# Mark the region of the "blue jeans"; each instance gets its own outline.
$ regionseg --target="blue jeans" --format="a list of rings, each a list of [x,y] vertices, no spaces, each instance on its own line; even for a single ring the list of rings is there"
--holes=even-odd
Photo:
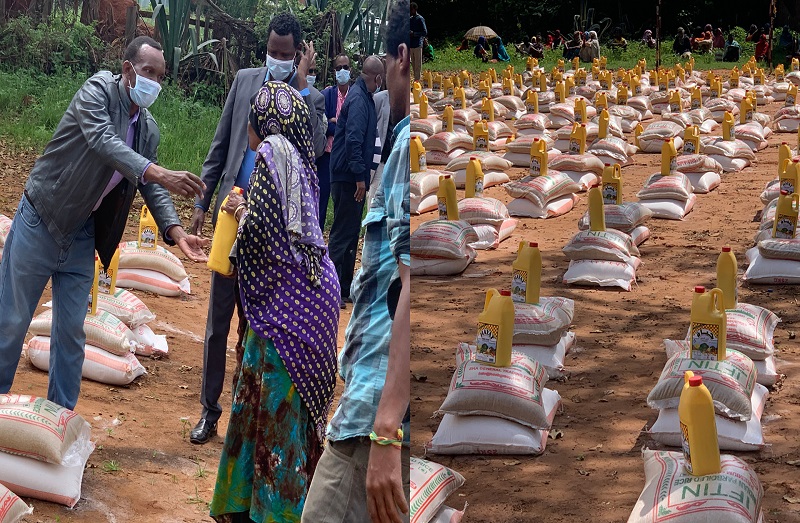
[[[0,366],[0,393],[9,393],[21,353],[22,345],[36,307],[48,281],[52,278],[53,318],[48,392],[47,399],[73,410],[79,395],[84,357],[85,335],[83,326],[94,276],[94,218],[90,217],[84,226],[77,230],[68,247],[63,248],[54,241],[42,219],[28,199],[23,195],[6,241],[0,266]]]

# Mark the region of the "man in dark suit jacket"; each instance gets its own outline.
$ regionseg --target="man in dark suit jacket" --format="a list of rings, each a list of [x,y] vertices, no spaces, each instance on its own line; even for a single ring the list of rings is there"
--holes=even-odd
[[[211,207],[211,202],[217,188],[219,192],[213,209],[212,222],[215,226],[222,200],[235,185],[246,190],[255,164],[255,152],[249,148],[247,130],[251,99],[268,79],[284,81],[298,90],[304,98],[310,109],[314,138],[315,154],[320,157],[324,149],[327,124],[324,101],[321,93],[307,83],[307,73],[314,63],[316,55],[311,41],[303,51],[302,31],[298,21],[292,14],[284,13],[274,17],[269,24],[266,67],[239,70],[233,83],[208,154],[202,169],[202,179],[206,185],[204,196],[196,200],[191,230],[196,234],[202,230],[205,214]],[[204,359],[201,398],[203,409],[201,418],[190,434],[190,442],[204,445],[216,432],[217,422],[223,412],[218,402],[224,384],[227,342],[236,301],[236,280],[212,272],[208,314],[204,345]],[[299,64],[295,58],[300,53]]]

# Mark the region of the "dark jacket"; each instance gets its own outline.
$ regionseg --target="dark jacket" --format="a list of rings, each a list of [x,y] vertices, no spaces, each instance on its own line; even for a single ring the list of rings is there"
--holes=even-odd
[[[337,124],[329,122],[332,118],[336,118],[336,110],[338,103],[338,85],[326,87],[322,92],[325,103],[325,113],[328,120],[327,132],[326,133],[326,138],[330,136],[334,136]]]
[[[420,15],[419,14],[410,17],[410,30],[411,34],[410,43],[410,48],[420,48],[423,44],[423,39],[428,35],[425,19]]]
[[[360,76],[352,86],[343,105],[337,123],[331,154],[331,182],[345,182],[354,183],[363,180],[368,188],[370,180],[370,170],[373,160],[377,130],[377,114],[372,94],[368,92],[364,81]]]
[[[119,171],[125,177],[104,199],[95,213],[95,246],[102,262],[108,266],[122,237],[133,200],[138,188],[162,233],[171,226],[181,223],[167,190],[155,183],[142,184],[143,172],[149,162],[157,163],[157,148],[161,138],[158,127],[149,111],[142,108],[136,125],[133,148],[127,146],[126,140],[130,119],[129,113],[131,102],[119,75],[115,76],[110,71],[101,71],[87,80],[74,96],[47,146],[34,165],[24,190],[55,241],[64,249],[68,249],[77,233],[93,213],[93,209],[115,172]],[[165,238],[167,245],[175,244]]]

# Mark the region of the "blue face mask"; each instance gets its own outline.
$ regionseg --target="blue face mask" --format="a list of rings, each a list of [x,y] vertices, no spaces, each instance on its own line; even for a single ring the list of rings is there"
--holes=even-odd
[[[289,77],[294,68],[294,60],[277,60],[268,55],[267,54],[266,65],[270,75],[274,80],[283,81]]]
[[[307,75],[307,82],[309,86],[313,86],[316,80],[316,75]]]
[[[142,108],[148,108],[154,103],[160,93],[161,85],[154,81],[139,75],[130,63],[136,75],[136,82],[135,86],[129,86],[129,94],[132,102]]]
[[[348,70],[342,69],[338,71],[336,71],[336,78],[337,82],[339,85],[343,85],[349,82],[350,78],[350,71]]]

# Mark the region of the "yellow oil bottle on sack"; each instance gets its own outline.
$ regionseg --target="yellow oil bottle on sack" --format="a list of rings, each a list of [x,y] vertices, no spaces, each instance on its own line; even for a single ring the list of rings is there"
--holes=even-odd
[[[608,109],[608,101],[607,96],[605,92],[599,92],[595,97],[594,103],[595,107],[598,112],[604,109]]]
[[[459,87],[454,90],[454,103],[461,107],[459,109],[467,109],[468,107],[465,93],[464,88]]]
[[[642,73],[646,73],[647,71],[647,64],[646,59],[642,58],[638,61],[637,65]]]
[[[421,84],[417,81],[415,81],[412,86],[413,102],[415,104],[419,104],[420,102],[420,96],[422,92],[422,88]]]
[[[508,77],[507,77],[502,80],[503,89],[503,95],[512,95],[514,92],[514,86],[513,79]]]
[[[95,254],[95,275],[92,286],[90,292],[89,298],[89,302],[87,308],[87,314],[92,316],[96,315],[97,311],[98,302],[99,282],[98,278],[99,268],[100,260],[99,262],[99,257]]]
[[[713,399],[708,389],[703,383],[702,376],[695,376],[692,371],[685,371],[685,382],[679,400],[678,412],[680,423],[682,446],[684,457],[684,468],[691,476],[705,476],[719,473],[721,469],[720,454]]]
[[[489,289],[486,294],[484,309],[478,316],[476,341],[477,347],[475,361],[498,367],[507,367],[511,365],[511,356],[515,314],[514,303],[511,297],[511,292],[506,290],[500,291]]]
[[[226,213],[223,209],[228,200],[227,194],[221,206],[217,219],[207,264],[208,268],[224,276],[229,276],[233,274],[234,270],[230,260],[230,253],[237,235],[238,229],[238,223],[234,215]],[[244,194],[242,188],[237,187],[233,187],[233,191],[240,195]]]
[[[551,76],[551,80],[554,84],[559,81],[563,81],[563,73],[559,71],[558,71],[557,67],[553,67],[553,68],[550,75]]]
[[[772,237],[780,239],[794,239],[796,234],[798,217],[798,213],[800,210],[800,194],[796,193],[789,193],[786,191],[781,191],[778,201],[774,220]]]
[[[630,95],[627,85],[629,85],[624,83],[618,87],[617,92],[617,105],[627,105],[627,102]]]
[[[606,230],[604,209],[604,200],[599,184],[595,184],[588,192],[590,230],[602,232]]]
[[[525,241],[521,241],[519,245],[517,256],[512,265],[512,278],[511,295],[514,303],[522,303],[535,304],[539,303],[540,298],[541,276],[542,265],[541,254],[538,247],[538,243]]]
[[[532,72],[536,65],[534,62],[534,58],[530,57],[526,59],[526,69],[527,71]]]
[[[789,159],[783,159],[782,171],[779,175],[779,187],[781,191],[785,191],[790,194],[800,191],[800,160],[796,159],[789,161]]]
[[[794,84],[791,84],[786,94],[785,102],[785,106],[788,107],[794,106],[797,102],[798,86]]]
[[[515,73],[514,80],[516,85],[521,91],[524,87],[524,80],[522,74],[517,73],[516,75]]]
[[[604,204],[613,205],[618,205],[622,204],[622,186],[621,171],[620,164],[605,164],[602,176],[602,198]]]
[[[422,75],[423,84],[423,88],[426,88],[431,89],[433,86],[433,79],[431,71],[424,71]]]
[[[661,176],[668,176],[677,172],[677,151],[674,144],[674,140],[671,138],[669,139],[665,139],[662,145],[661,154]]]
[[[576,72],[579,70],[580,63],[579,58],[580,57],[574,57],[572,60],[572,70]]]
[[[693,110],[698,109],[702,107],[702,96],[701,91],[699,87],[695,87],[691,93],[691,103],[690,107],[692,111]]]
[[[800,71],[800,61],[796,58],[792,58],[791,63],[791,71],[793,72]]]
[[[658,83],[660,91],[669,91],[670,76],[670,72],[664,69],[659,75],[659,83]]]
[[[452,105],[449,104],[445,106],[442,115],[443,127],[443,131],[451,133],[454,132],[454,111]]]
[[[637,148],[641,149],[640,145],[639,138],[643,131],[643,127],[641,123],[639,123],[634,129],[634,144]]]
[[[443,81],[443,89],[445,93],[445,96],[452,97],[454,94],[454,85],[451,78],[445,78]]]
[[[778,164],[780,168],[785,160],[791,160],[792,154],[787,141],[783,141],[779,147],[778,154]]]
[[[566,72],[565,71],[565,63],[563,59],[559,59],[557,62],[557,70],[562,73]]]
[[[555,94],[555,103],[563,103],[565,100],[565,85],[563,81],[556,81],[554,90]]]
[[[574,119],[575,123],[583,123],[587,122],[587,114],[586,99],[579,97],[574,100]]]
[[[720,97],[722,91],[722,87],[721,80],[718,76],[714,76],[709,85],[710,94],[710,98],[716,98]]]
[[[119,264],[120,251],[118,247],[113,256],[108,267],[103,266],[102,262],[96,256],[95,269],[95,283],[97,286],[97,292],[113,296],[116,291],[116,283]]]
[[[586,123],[579,124],[575,123],[573,126],[569,143],[569,154],[576,154],[581,155],[585,154],[587,135]]]
[[[598,66],[594,63],[591,68],[592,79],[598,81],[598,82],[601,80],[600,75],[600,70]]]
[[[737,285],[738,269],[736,258],[730,246],[723,246],[717,261],[716,272],[717,270],[717,286],[722,290],[724,303],[724,308],[728,310],[736,308],[738,301],[738,289]]]
[[[475,151],[489,151],[489,139],[488,124],[486,120],[475,122],[473,129],[473,146]]]
[[[700,132],[698,127],[694,125],[686,126],[684,133],[684,139],[683,154],[700,154]]]
[[[470,73],[466,70],[462,70],[459,74],[461,87],[466,88],[471,87],[471,77]]]
[[[670,93],[669,100],[669,109],[671,113],[680,113],[682,109],[682,103],[681,99],[680,92],[675,90]]]
[[[650,81],[652,85],[656,87],[660,85],[659,82],[659,73],[658,69],[653,69],[653,70],[650,75]]]
[[[598,139],[604,139],[608,137],[608,130],[610,123],[610,117],[608,112],[606,109],[602,109],[599,113],[598,128]]]
[[[546,92],[547,90],[547,79],[545,74],[540,72],[538,84],[540,93],[541,92]]]
[[[764,72],[762,68],[758,68],[755,73],[754,76],[754,86],[759,86],[764,85]]]
[[[483,98],[481,106],[481,119],[490,122],[494,122],[495,118],[494,101],[489,98]]]
[[[527,92],[525,103],[526,105],[526,110],[528,114],[538,114],[539,112],[538,93],[532,89]]]
[[[484,176],[480,160],[476,157],[471,157],[466,168],[465,198],[483,198],[483,190]]]
[[[435,73],[433,76],[433,80],[432,89],[435,91],[441,91],[442,89],[442,82],[443,76],[439,73]]]
[[[742,100],[740,106],[740,124],[748,123],[753,121],[754,105],[752,100],[749,96],[745,96]]]
[[[737,88],[739,87],[740,79],[740,73],[738,69],[739,68],[734,67],[734,68],[731,72],[731,74],[729,82],[731,88]]]
[[[667,71],[667,89],[675,89],[677,85],[677,77],[676,73],[672,70],[668,70],[670,71]]]
[[[785,78],[785,69],[783,64],[778,64],[775,68],[774,72],[776,77],[776,82],[783,82]]]
[[[691,360],[710,360],[723,361],[726,357],[726,336],[727,326],[723,292],[720,288],[715,288],[707,292],[704,286],[696,286],[694,290],[690,317],[691,321],[689,334],[691,349]]]
[[[485,98],[489,98],[491,94],[491,88],[488,80],[484,80],[479,82],[478,89],[479,96],[481,99]]]
[[[576,94],[576,90],[575,81],[572,76],[568,76],[564,81],[565,87],[565,94],[568,96],[572,96]]]
[[[489,71],[489,75],[490,73],[492,83],[496,83],[498,82],[498,78],[496,70],[494,68],[490,68]]]
[[[576,70],[575,74],[577,85],[582,87],[586,86],[587,80],[587,72],[585,69],[581,68]]]
[[[439,187],[437,191],[437,204],[439,215],[439,219],[444,220],[456,221],[459,220],[459,215],[456,191],[455,181],[451,175],[439,175]]]
[[[642,95],[646,86],[644,78],[640,77],[637,77],[637,79],[634,84],[634,92],[636,96],[638,96]]]
[[[426,150],[422,143],[420,136],[416,136],[411,138],[409,146],[410,152],[410,164],[411,172],[414,173],[424,171],[427,169],[426,158]]]
[[[155,250],[157,246],[157,240],[158,228],[155,220],[146,205],[144,205],[141,210],[138,239],[138,247],[141,249]]]
[[[607,68],[607,57],[603,56],[602,55],[599,59],[599,66],[601,70],[606,70]]]
[[[734,128],[734,118],[733,114],[726,110],[723,117],[722,128],[722,134],[723,140],[728,141],[732,141],[735,139]]]
[[[428,119],[428,99],[427,95],[423,92],[420,96],[419,109],[419,119]]]
[[[535,177],[540,176],[545,176],[547,173],[548,155],[546,142],[544,139],[534,138],[531,144],[530,157],[530,174]]]

